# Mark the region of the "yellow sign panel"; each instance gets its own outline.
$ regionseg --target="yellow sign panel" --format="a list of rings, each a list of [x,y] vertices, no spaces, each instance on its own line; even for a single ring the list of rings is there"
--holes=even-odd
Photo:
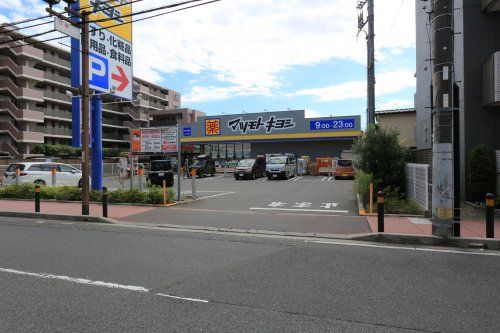
[[[451,219],[453,218],[453,209],[451,208],[438,208],[438,218],[442,220]]]
[[[209,119],[205,120],[205,135],[208,136],[220,135],[220,119],[216,118],[218,119]]]
[[[123,17],[132,14],[132,5],[130,0],[80,0],[79,8],[83,11],[84,10],[92,12],[93,13],[88,16],[91,21],[105,20],[103,21],[94,23],[104,28],[108,28],[109,31],[130,42],[132,41],[132,23],[131,25],[132,16]]]

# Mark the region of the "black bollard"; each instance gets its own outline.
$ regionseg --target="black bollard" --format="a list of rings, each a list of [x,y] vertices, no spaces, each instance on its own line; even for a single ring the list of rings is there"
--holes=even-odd
[[[108,196],[107,189],[104,185],[102,188],[102,203],[103,217],[108,217],[108,213],[107,196]]]
[[[39,185],[35,185],[35,212],[39,213],[40,211],[40,187]]]
[[[486,238],[494,238],[494,198],[493,194],[489,193],[486,196]]]
[[[378,232],[384,232],[384,197],[382,191],[379,191],[377,195],[377,201],[378,221]]]

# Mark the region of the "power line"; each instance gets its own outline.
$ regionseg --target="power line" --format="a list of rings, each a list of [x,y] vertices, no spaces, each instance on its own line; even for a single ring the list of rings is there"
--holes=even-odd
[[[405,1],[406,0],[401,0],[401,2],[396,15],[390,29],[385,41],[384,42],[382,45],[383,45],[381,49],[383,49],[387,43],[391,35],[396,23],[399,16],[402,8]]]
[[[178,9],[157,14],[149,16],[134,20],[130,22],[114,25],[109,27],[96,29],[95,31],[97,31],[121,25],[131,24],[132,23],[142,21],[144,20],[161,16],[189,9],[205,5],[221,1],[222,0],[213,0],[199,4],[189,6]],[[48,39],[43,40],[39,40],[31,42],[8,47],[2,49],[14,49],[19,47],[26,46],[35,45],[61,39],[69,38],[71,36],[64,35],[62,36],[56,37]],[[68,45],[61,44],[70,47]],[[30,36],[26,38],[31,38]]]

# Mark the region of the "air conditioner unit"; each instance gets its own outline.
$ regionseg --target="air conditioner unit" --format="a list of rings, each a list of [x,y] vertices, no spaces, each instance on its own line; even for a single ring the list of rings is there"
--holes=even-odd
[[[491,56],[488,60],[483,63],[483,104],[486,106],[500,106],[500,50]]]
[[[482,7],[484,12],[489,12],[500,11],[500,1],[498,0],[482,0]]]

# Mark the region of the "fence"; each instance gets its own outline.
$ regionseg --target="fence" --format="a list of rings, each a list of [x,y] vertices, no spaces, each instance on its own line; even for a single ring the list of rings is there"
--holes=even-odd
[[[407,195],[413,199],[426,210],[426,211],[430,209],[430,204],[429,202],[431,185],[429,182],[429,164],[423,164],[407,163],[406,167]]]

